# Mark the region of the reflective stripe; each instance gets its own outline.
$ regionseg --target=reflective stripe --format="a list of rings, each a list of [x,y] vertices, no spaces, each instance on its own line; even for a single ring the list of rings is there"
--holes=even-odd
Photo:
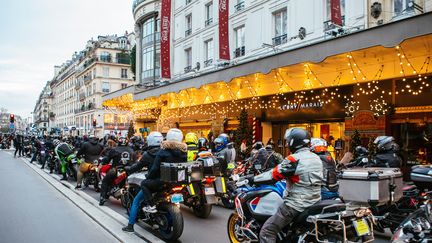
[[[225,181],[224,177],[221,177],[222,192],[225,193],[226,193],[226,188]]]
[[[191,194],[192,196],[196,194],[195,193],[192,183],[190,185],[189,183],[189,187],[188,185]]]

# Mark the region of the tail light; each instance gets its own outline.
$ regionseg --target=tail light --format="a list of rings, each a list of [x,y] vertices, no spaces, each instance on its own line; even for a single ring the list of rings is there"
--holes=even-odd
[[[183,185],[181,186],[176,186],[171,189],[173,192],[181,192],[182,191],[184,186]]]
[[[211,184],[217,179],[215,178],[206,178],[202,181],[206,184]]]

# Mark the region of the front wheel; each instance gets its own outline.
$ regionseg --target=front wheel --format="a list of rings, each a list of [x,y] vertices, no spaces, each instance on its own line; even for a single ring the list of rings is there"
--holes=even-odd
[[[193,211],[195,215],[196,216],[200,218],[208,218],[210,214],[212,209],[212,205],[211,204],[203,203],[204,204],[200,204],[193,207]]]
[[[163,240],[170,241],[174,241],[178,239],[182,235],[183,231],[184,222],[183,221],[183,217],[179,208],[173,204],[164,204],[158,208],[159,228],[159,233]]]
[[[240,232],[240,223],[241,221],[237,213],[232,213],[229,218],[228,220],[227,229],[228,237],[231,243],[236,243],[245,242],[246,240]]]

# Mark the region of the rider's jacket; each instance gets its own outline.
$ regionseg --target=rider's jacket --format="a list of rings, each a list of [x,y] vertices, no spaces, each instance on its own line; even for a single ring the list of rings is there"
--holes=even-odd
[[[155,147],[148,147],[148,148],[143,154],[140,160],[136,163],[135,163],[130,167],[126,168],[127,173],[130,174],[131,174],[143,169],[144,167],[151,168],[156,157],[157,152],[161,149],[160,148],[159,146]]]
[[[300,212],[311,206],[321,200],[321,186],[323,178],[323,166],[320,158],[309,150],[309,148],[301,148],[272,170],[273,179],[278,180],[287,179],[287,189],[284,196],[284,201],[286,205]]]
[[[73,154],[73,150],[71,146],[68,144],[64,142],[62,143],[61,143],[55,148],[55,152],[58,158],[59,157],[61,159],[65,158],[70,155]]]
[[[323,186],[329,190],[329,191],[336,192],[338,191],[338,187],[336,169],[336,164],[330,153],[328,151],[321,153],[317,154],[320,158],[322,162],[323,166]]]
[[[379,167],[397,168],[401,168],[400,167],[402,163],[402,160],[398,155],[397,153],[391,150],[390,151],[380,152],[382,153],[377,153],[373,159],[374,165],[374,166]]]
[[[112,167],[114,168],[118,166],[124,166],[129,165],[134,162],[136,161],[136,155],[132,148],[128,146],[119,146],[112,149],[109,151],[108,156],[104,157],[102,161],[102,164],[106,164],[110,162],[112,159]]]
[[[187,145],[187,160],[188,162],[195,161],[197,159],[197,155],[199,151],[197,146],[195,145]]]
[[[84,155],[84,158],[85,162],[89,162],[92,163],[93,161],[98,159],[101,154],[101,153],[103,150],[103,146],[100,144],[99,143],[97,139],[90,139],[90,140],[82,144],[81,148],[79,149],[77,153],[77,157],[81,155]]]

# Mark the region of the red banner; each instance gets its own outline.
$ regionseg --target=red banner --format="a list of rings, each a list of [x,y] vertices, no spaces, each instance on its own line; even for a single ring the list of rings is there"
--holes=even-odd
[[[331,11],[331,22],[337,25],[342,26],[342,20],[340,4],[340,0],[331,0],[331,7],[330,5]]]
[[[171,22],[170,24],[171,16],[171,0],[162,0],[161,15],[161,35],[160,39],[161,51],[161,78],[165,78],[169,79],[171,78],[170,59],[170,30]]]
[[[229,0],[219,0],[219,59],[226,60],[230,60],[229,38],[228,25],[230,24],[228,23],[229,17]]]

